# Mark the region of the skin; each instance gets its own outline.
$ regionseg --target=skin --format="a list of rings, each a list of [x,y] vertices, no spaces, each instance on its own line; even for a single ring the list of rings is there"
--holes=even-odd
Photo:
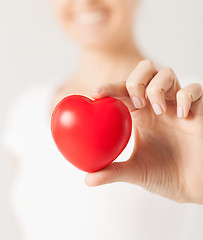
[[[85,181],[88,186],[94,186],[121,181],[139,185],[152,192],[179,202],[193,202],[203,204],[203,105],[201,84],[194,83],[182,89],[173,70],[169,68],[163,68],[155,67],[151,61],[144,58],[138,49],[133,39],[133,16],[139,2],[135,0],[61,0],[53,0],[55,12],[65,32],[69,34],[79,45],[81,49],[81,60],[75,74],[58,89],[53,97],[52,109],[62,97],[72,94],[82,94],[96,99],[108,96],[117,98],[124,102],[130,110],[133,122],[133,129],[136,139],[133,153],[128,161],[111,164],[98,172],[86,174]],[[88,24],[81,24],[80,18],[82,13],[88,11],[99,11],[102,17],[99,21]]]
[[[101,86],[100,91],[96,91],[92,93],[92,97],[99,98],[109,96],[115,97],[123,101],[128,107],[131,112],[133,123],[133,129],[135,136],[135,145],[133,154],[128,161],[119,163],[113,163],[105,168],[95,173],[89,173],[86,177],[86,183],[90,186],[95,186],[108,183],[123,181],[139,185],[152,192],[173,200],[180,202],[188,202],[203,203],[203,152],[202,148],[203,144],[203,110],[202,89],[200,84],[195,83],[181,89],[175,73],[169,68],[164,68],[157,71],[150,60],[140,62],[130,77],[125,81]],[[141,100],[144,106],[137,108],[133,104],[133,98],[138,96]],[[161,105],[163,112],[156,114],[152,107],[154,103]],[[183,115],[177,116],[177,110],[178,106],[183,108]],[[145,91],[149,99],[145,99]]]

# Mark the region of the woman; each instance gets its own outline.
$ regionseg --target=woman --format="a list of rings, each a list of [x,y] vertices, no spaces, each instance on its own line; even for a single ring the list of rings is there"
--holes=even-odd
[[[133,0],[66,0],[62,1],[54,0],[54,5],[58,16],[63,27],[81,46],[81,61],[75,74],[61,84],[59,82],[33,87],[17,100],[12,110],[5,137],[5,142],[19,161],[18,173],[13,190],[14,208],[26,240],[57,239],[63,240],[94,239],[101,240],[106,239],[127,240],[142,239],[193,239],[196,233],[195,239],[203,239],[202,223],[202,208],[195,206],[181,205],[163,198],[158,197],[135,186],[120,182],[116,184],[105,185],[98,188],[88,188],[84,183],[84,173],[76,169],[64,159],[57,150],[52,140],[50,130],[50,119],[51,113],[56,104],[65,96],[72,94],[80,94],[97,98],[108,96],[117,97],[124,101],[131,111],[135,126],[130,142],[122,154],[118,157],[117,161],[122,161],[131,158],[127,163],[115,163],[100,171],[86,176],[86,184],[93,186],[116,181],[124,181],[138,184],[145,187],[149,190],[171,199],[182,202],[194,201],[198,202],[202,195],[201,191],[202,185],[198,186],[191,174],[186,184],[188,191],[184,191],[182,182],[178,184],[180,177],[189,172],[191,154],[198,149],[201,156],[200,148],[195,145],[191,151],[186,151],[183,145],[190,146],[194,141],[201,145],[202,141],[201,134],[197,137],[197,132],[202,132],[202,91],[200,85],[195,84],[181,90],[177,79],[173,71],[167,68],[159,69],[149,60],[145,60],[133,40],[133,15],[139,1]],[[201,166],[199,159],[193,159],[200,165],[195,164],[196,176],[200,173]],[[180,173],[180,168],[185,158],[188,163],[187,168]],[[192,105],[190,110],[191,99],[184,98],[188,93],[192,93]],[[176,92],[178,105],[178,118],[176,114]],[[192,199],[191,190],[198,187]],[[181,159],[178,167],[176,159]],[[90,92],[99,86],[95,93]],[[183,132],[189,131],[189,136]],[[134,148],[134,136],[136,139]]]

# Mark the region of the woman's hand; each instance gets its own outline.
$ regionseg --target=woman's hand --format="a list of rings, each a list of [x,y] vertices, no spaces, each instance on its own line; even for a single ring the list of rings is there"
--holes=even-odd
[[[195,83],[181,89],[180,85],[174,72],[169,68],[163,68],[158,71],[150,60],[145,60],[140,62],[126,82],[122,82],[102,86],[90,95],[96,99],[109,96],[117,98],[123,101],[128,107],[131,113],[135,138],[135,144],[133,153],[129,160],[124,162],[115,162],[100,171],[93,173],[88,173],[85,180],[87,185],[94,186],[120,181],[127,182],[139,185],[152,192],[173,200],[180,202],[190,202],[203,203],[203,104],[202,89],[200,84]]]

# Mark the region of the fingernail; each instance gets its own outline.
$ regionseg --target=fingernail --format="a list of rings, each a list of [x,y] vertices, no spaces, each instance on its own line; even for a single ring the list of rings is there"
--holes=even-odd
[[[155,115],[159,115],[163,113],[163,111],[160,105],[160,104],[155,103],[152,105],[154,112],[157,114]]]
[[[184,116],[183,108],[180,106],[178,106],[177,114],[178,118],[183,118]]]
[[[141,108],[143,105],[140,99],[136,97],[133,97],[132,99],[135,107],[137,108]]]
[[[100,88],[95,88],[97,89],[94,89],[90,92],[95,93],[102,93],[100,92],[104,89]]]

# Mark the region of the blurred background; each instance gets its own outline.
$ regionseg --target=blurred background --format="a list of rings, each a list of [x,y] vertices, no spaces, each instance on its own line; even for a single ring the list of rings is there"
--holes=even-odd
[[[51,6],[51,1],[30,0],[30,1],[23,0],[15,1],[8,0],[6,1],[0,1],[0,79],[1,83],[0,92],[0,135],[4,127],[5,121],[5,117],[10,105],[21,92],[32,83],[39,82],[47,82],[54,78],[62,78],[73,70],[77,61],[78,54],[77,47],[72,42],[68,40],[55,19]],[[139,13],[136,18],[135,33],[137,37],[139,46],[142,50],[146,57],[151,59],[165,66],[169,66],[174,69],[183,87],[192,81],[203,83],[203,17],[202,13],[203,5],[203,0],[172,0],[168,1],[158,0],[142,0],[140,6]],[[6,151],[0,146],[0,239],[10,239],[21,240],[21,235],[20,230],[13,216],[9,200],[10,189],[14,172],[14,165]]]

